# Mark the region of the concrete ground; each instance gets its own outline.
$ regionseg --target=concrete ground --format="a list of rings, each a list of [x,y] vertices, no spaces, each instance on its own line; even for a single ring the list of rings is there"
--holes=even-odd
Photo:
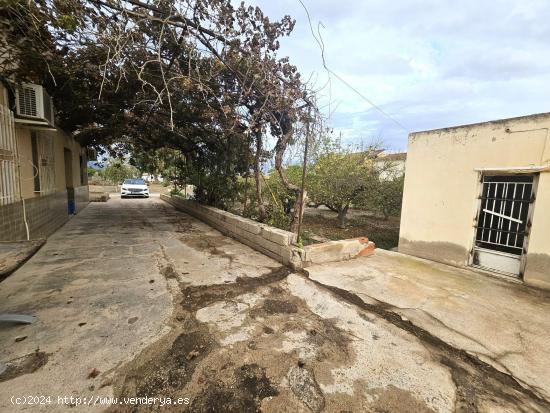
[[[389,251],[378,250],[374,256],[363,259],[308,268],[309,278],[325,286],[336,287],[357,296],[364,302],[395,313],[454,347],[462,349],[512,377],[523,386],[542,398],[550,399],[550,334],[550,292],[527,287],[506,277],[496,278],[480,272],[457,268]]]
[[[36,252],[43,244],[46,240],[34,240],[32,241],[28,241],[0,242],[0,281],[1,281],[10,275]]]
[[[380,252],[373,257],[308,269],[309,275],[290,272],[286,267],[223,235],[155,198],[122,200],[116,197],[106,203],[92,203],[47,241],[46,245],[26,264],[0,284],[0,310],[37,315],[39,321],[29,326],[0,326],[0,361],[7,362],[8,369],[0,375],[0,411],[75,411],[70,406],[57,403],[57,396],[80,396],[93,406],[78,406],[76,411],[118,411],[263,412],[548,412],[547,329],[543,315],[548,313],[548,299],[542,293],[476,274]],[[53,402],[37,406],[13,405],[10,396],[51,395]],[[147,405],[123,397],[158,397]],[[117,405],[109,405],[100,397],[118,396]],[[455,308],[469,314],[455,314]]]

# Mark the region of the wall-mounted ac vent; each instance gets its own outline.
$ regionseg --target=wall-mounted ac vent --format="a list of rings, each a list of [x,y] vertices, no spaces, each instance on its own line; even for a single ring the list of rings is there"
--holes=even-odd
[[[53,126],[54,124],[54,106],[51,98],[42,86],[34,84],[22,84],[16,88],[16,113],[19,117],[23,117],[46,121]]]

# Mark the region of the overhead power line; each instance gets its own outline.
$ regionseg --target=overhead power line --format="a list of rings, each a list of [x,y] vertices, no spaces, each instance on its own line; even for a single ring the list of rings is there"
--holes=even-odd
[[[406,132],[410,131],[401,123],[385,111],[339,75],[330,68],[328,67],[325,56],[325,48],[320,31],[318,31],[318,37],[316,35],[311,22],[311,17],[307,8],[302,0],[298,0],[306,13],[311,33],[320,48],[322,61],[324,69],[331,75],[332,75],[360,97],[370,105],[376,110]]]

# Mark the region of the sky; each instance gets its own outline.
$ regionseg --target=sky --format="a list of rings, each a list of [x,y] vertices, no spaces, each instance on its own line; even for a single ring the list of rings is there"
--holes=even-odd
[[[550,111],[550,4],[545,0],[303,0],[315,31],[320,30],[325,49],[325,57],[328,67],[389,116],[382,114],[356,93],[333,76],[328,86],[321,90],[320,105],[328,118],[329,125],[349,143],[381,141],[389,151],[406,151],[408,132],[432,129],[526,115]],[[273,20],[288,14],[297,20],[293,35],[282,40],[279,57],[288,56],[299,69],[305,79],[313,78],[318,88],[326,84],[328,75],[323,66],[320,49],[311,32],[307,15],[299,0],[247,0],[247,4],[258,5]]]

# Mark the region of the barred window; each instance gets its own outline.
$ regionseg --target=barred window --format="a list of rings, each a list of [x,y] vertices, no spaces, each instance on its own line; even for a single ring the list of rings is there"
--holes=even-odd
[[[55,192],[55,162],[53,138],[49,135],[32,132],[31,136],[32,142],[32,151],[34,170],[34,191],[43,194],[49,194]]]
[[[4,205],[16,202],[19,197],[17,179],[17,167],[14,120],[12,112],[5,105],[0,105],[0,205]]]

